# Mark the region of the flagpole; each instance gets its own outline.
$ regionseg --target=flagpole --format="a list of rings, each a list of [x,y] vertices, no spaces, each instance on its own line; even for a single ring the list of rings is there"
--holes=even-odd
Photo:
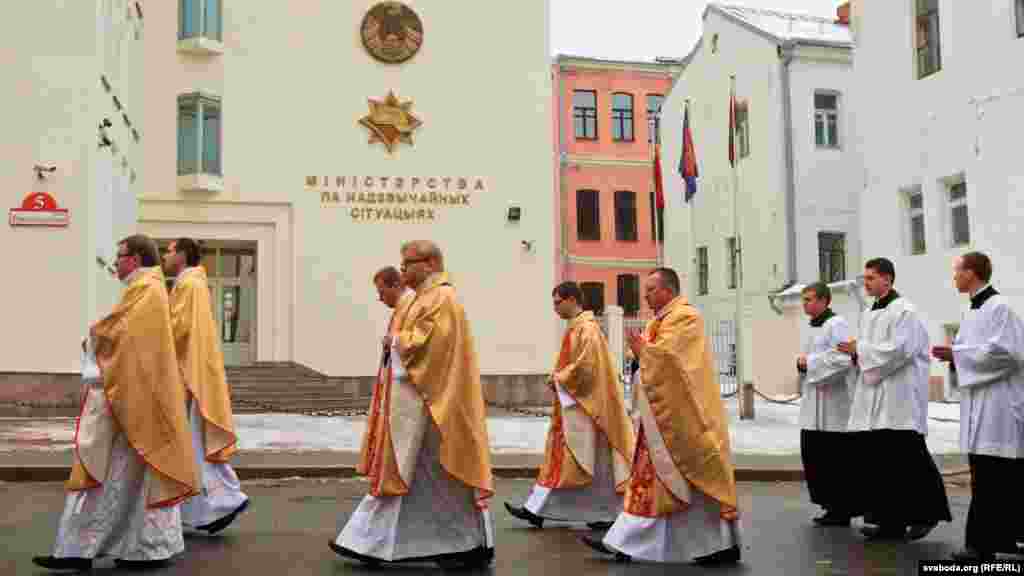
[[[659,210],[663,211],[664,209],[658,207],[658,194],[657,196],[658,183],[654,180],[658,177],[652,169],[652,181],[654,185],[654,209],[653,213],[654,223],[654,240],[656,251],[656,267],[661,267],[663,262],[662,251],[662,245],[659,241],[659,237],[664,233],[659,224]],[[648,121],[649,125],[649,154],[652,166],[655,164],[655,150],[657,135],[655,131],[656,117],[660,115],[660,109],[656,111],[654,116],[649,117]]]
[[[732,147],[733,160],[731,166],[731,172],[733,188],[733,214],[734,256],[736,264],[735,277],[734,341],[737,393],[741,419],[753,419],[752,405],[747,398],[749,392],[746,388],[744,379],[743,330],[743,253],[739,211],[739,180],[737,166],[739,156]],[[735,136],[736,127],[735,120],[735,75],[730,75],[730,119],[731,141]]]
[[[692,197],[686,200],[686,204],[688,221],[688,238],[690,258],[687,259],[688,288],[690,301],[695,302],[697,292],[695,286],[699,281],[698,272],[696,262],[696,245],[695,247],[696,235],[694,229]],[[690,102],[690,98],[684,99],[684,120],[688,118],[688,111]],[[685,187],[684,198],[689,194],[689,189],[684,176],[683,178]],[[683,138],[683,146],[685,149],[686,143],[686,134],[684,131]]]

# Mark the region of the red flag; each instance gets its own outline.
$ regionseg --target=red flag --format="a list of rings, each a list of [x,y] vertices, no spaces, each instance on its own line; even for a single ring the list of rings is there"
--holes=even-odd
[[[656,204],[657,209],[663,209],[665,205],[662,183],[662,177],[660,161],[660,145],[655,144],[654,171]]]
[[[729,115],[729,145],[728,156],[730,165],[735,167],[735,145],[734,141],[735,127],[735,98],[734,89],[731,85],[730,90]]]

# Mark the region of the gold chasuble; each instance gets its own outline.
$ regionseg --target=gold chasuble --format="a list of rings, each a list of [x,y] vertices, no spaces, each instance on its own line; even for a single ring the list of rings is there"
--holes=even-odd
[[[365,433],[363,438],[357,470],[360,475],[368,476],[370,481],[370,494],[376,497],[403,495],[408,493],[408,487],[402,477],[392,437],[392,391],[394,385],[392,363],[399,359],[390,357],[390,350],[385,348],[378,371]],[[388,334],[392,333],[401,323],[413,299],[413,291],[407,291],[399,300],[389,322]]]
[[[217,326],[214,320],[209,287],[205,271],[199,267],[185,269],[177,280],[170,295],[171,319],[177,358],[184,384],[195,400],[204,421],[205,455],[207,462],[226,462],[237,450],[237,435],[235,434],[229,387],[226,381],[223,358]]]
[[[696,309],[689,305],[684,297],[679,296],[666,305],[647,326],[645,334],[648,343],[640,358],[640,383],[637,398],[641,425],[634,458],[632,476],[625,504],[625,512],[639,516],[658,517],[687,509],[691,486],[721,504],[723,520],[737,519],[737,497],[726,416],[720,393],[714,361],[705,338],[703,320]]]
[[[544,462],[538,476],[538,485],[553,489],[589,486],[593,480],[595,446],[594,441],[606,440],[612,449],[616,490],[621,493],[625,490],[629,475],[628,465],[634,450],[634,436],[632,423],[626,411],[622,389],[613,366],[606,339],[592,312],[587,311],[580,314],[570,322],[564,335],[552,378],[576,403],[566,409],[556,397],[546,444]],[[591,434],[590,423],[598,434]]]
[[[441,435],[440,456],[442,467],[457,480],[478,490],[478,505],[494,494],[486,419],[486,413],[473,337],[463,308],[457,300],[455,290],[443,272],[427,278],[417,290],[415,297],[400,325],[398,333],[398,348],[410,381],[423,398]]]
[[[181,382],[175,355],[165,280],[160,267],[141,269],[123,292],[121,299],[112,312],[94,326],[96,358],[102,377],[105,395],[118,428],[151,471],[145,490],[146,506],[152,508],[173,506],[197,494],[198,479],[185,409],[185,389]],[[75,458],[67,488],[72,491],[95,487],[106,478],[92,477],[83,464],[76,445]]]

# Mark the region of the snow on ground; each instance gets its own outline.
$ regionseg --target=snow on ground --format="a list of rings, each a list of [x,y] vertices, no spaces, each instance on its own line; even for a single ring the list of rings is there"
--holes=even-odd
[[[240,449],[247,451],[273,451],[296,452],[319,451],[358,451],[366,423],[365,418],[315,417],[287,414],[242,414],[235,416],[236,430],[240,437]],[[799,455],[799,404],[778,404],[760,400],[755,403],[755,420],[739,420],[737,400],[732,398],[725,401],[729,417],[733,452],[740,454],[775,455]],[[0,418],[0,452],[20,450],[62,451],[70,449],[73,441],[75,420],[71,418],[51,419],[32,419]],[[543,453],[549,420],[544,417],[507,416],[488,418],[488,428],[492,452],[496,454]],[[931,452],[937,454],[957,453],[959,449],[959,404],[931,403],[929,407],[929,431],[927,443]]]

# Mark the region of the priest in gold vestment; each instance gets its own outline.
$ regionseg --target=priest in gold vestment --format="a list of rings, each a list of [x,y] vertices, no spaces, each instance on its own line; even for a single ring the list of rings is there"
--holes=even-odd
[[[239,480],[228,460],[237,450],[238,439],[234,429],[230,392],[226,378],[218,328],[213,315],[210,288],[204,268],[200,267],[200,246],[191,238],[180,238],[170,244],[164,259],[164,273],[175,281],[170,294],[171,320],[178,362],[188,398],[188,410],[195,461],[201,479],[200,494],[182,504],[182,525],[215,534],[226,528],[249,504],[249,498],[242,492]]]
[[[359,505],[330,546],[337,554],[369,564],[400,562],[433,562],[445,567],[483,567],[490,564],[494,556],[493,531],[487,500],[494,494],[485,409],[474,342],[466,314],[445,272],[441,250],[430,241],[413,241],[401,247],[403,282],[415,291],[404,311],[399,308],[386,338],[377,380],[384,393],[377,402],[378,415],[368,424],[366,450],[360,470],[371,477],[371,491]]]
[[[139,234],[118,243],[117,274],[126,287],[112,312],[92,326],[84,346],[82,411],[76,425],[74,458],[64,510],[61,516],[53,555],[33,558],[35,564],[52,569],[89,570],[95,557],[112,556],[119,565],[148,566],[168,559],[184,551],[180,511],[180,503],[197,493],[198,481],[193,459],[185,408],[185,393],[176,362],[167,295],[155,242]]]
[[[556,313],[568,323],[549,383],[555,396],[554,408],[548,433],[544,462],[535,485],[522,508],[504,504],[509,513],[538,527],[546,520],[583,521],[592,529],[607,529],[622,510],[622,497],[629,475],[629,464],[634,448],[633,427],[625,407],[622,388],[613,365],[607,341],[593,313],[582,309],[582,293],[576,282],[564,282],[554,289],[552,296]]]
[[[694,562],[700,564],[734,563],[740,560],[740,541],[736,488],[730,450],[729,430],[717,380],[716,367],[705,335],[702,315],[681,296],[679,278],[672,269],[658,268],[645,279],[645,298],[655,314],[643,334],[631,333],[628,343],[639,361],[640,375],[634,402],[638,431],[629,484],[622,513],[602,540],[584,535],[583,540],[589,547],[622,560],[630,559],[666,563]]]

